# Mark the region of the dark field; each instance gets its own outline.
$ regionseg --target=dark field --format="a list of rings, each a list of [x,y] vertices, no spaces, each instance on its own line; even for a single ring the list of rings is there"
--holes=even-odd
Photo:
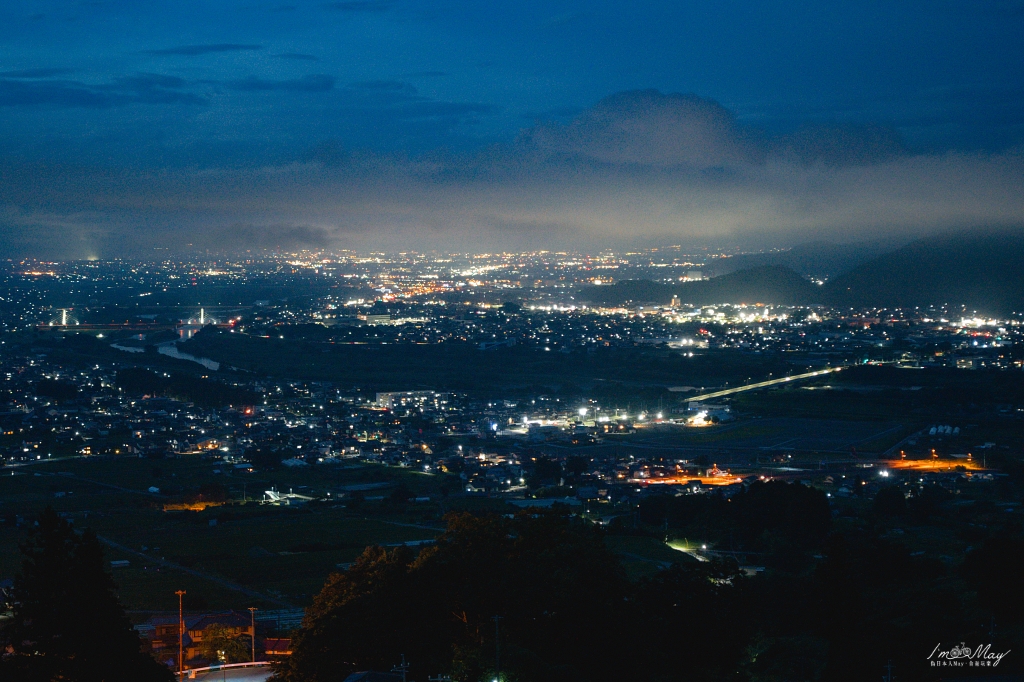
[[[593,397],[649,398],[672,397],[666,387],[678,385],[713,386],[758,379],[789,370],[791,365],[779,358],[713,352],[689,358],[680,352],[657,348],[606,348],[595,351],[549,352],[527,347],[514,347],[482,352],[472,343],[360,345],[264,338],[224,333],[204,333],[182,345],[184,351],[197,356],[207,357],[248,372],[300,379],[325,379],[347,386],[358,386],[372,390],[404,390],[422,388],[496,394],[511,389],[549,390],[570,394],[585,386]]]
[[[476,497],[447,497],[443,478],[381,465],[324,466],[250,474],[212,474],[214,468],[225,470],[224,465],[197,457],[154,460],[126,457],[105,459],[97,457],[43,462],[9,471],[0,480],[0,512],[4,519],[0,542],[0,576],[12,577],[20,568],[18,545],[33,514],[50,504],[81,528],[92,528],[106,543],[106,560],[129,560],[129,567],[112,569],[121,600],[130,612],[173,611],[177,605],[176,590],[185,589],[187,610],[258,607],[266,610],[308,605],[332,571],[356,558],[367,545],[426,541],[440,534],[443,513],[456,510],[503,511],[503,501]],[[649,537],[609,537],[609,543],[632,577],[647,576],[671,562],[691,560]],[[241,499],[244,490],[250,503],[210,507],[202,511],[162,511],[165,498],[145,492],[149,486],[180,486],[190,490],[213,482],[223,484],[231,498]],[[357,513],[338,504],[314,502],[303,506],[279,507],[253,503],[267,488],[319,494],[365,484],[384,484],[364,493],[367,498]],[[385,498],[398,483],[431,501],[395,505]],[[153,479],[154,468],[160,468],[160,478]]]
[[[788,454],[807,460],[849,458],[852,450],[870,456],[878,456],[916,429],[897,422],[849,421],[781,417],[764,419],[746,419],[721,425],[698,428],[669,425],[649,426],[637,433],[624,436],[610,436],[597,445],[582,447],[563,447],[565,451],[597,457],[619,454],[631,454],[638,458],[692,459],[703,456],[714,458],[719,464],[742,465],[770,462],[773,456]]]
[[[84,459],[47,462],[23,467],[0,478],[4,531],[0,536],[0,575],[12,576],[21,564],[17,545],[26,529],[16,518],[27,519],[48,504],[72,519],[78,528],[93,528],[100,537],[146,556],[107,547],[107,559],[129,559],[131,567],[114,570],[123,601],[130,610],[169,609],[176,605],[175,589],[187,589],[192,608],[238,608],[253,604],[266,608],[282,608],[267,599],[254,598],[217,582],[222,579],[283,603],[305,605],[339,563],[351,562],[367,545],[395,543],[434,538],[443,509],[439,502],[411,503],[392,509],[383,501],[367,501],[364,513],[356,514],[330,504],[284,507],[258,505],[250,501],[271,487],[298,492],[322,491],[370,482],[401,483],[422,496],[440,499],[441,481],[436,477],[374,465],[355,468],[317,467],[297,472],[284,470],[265,477],[260,474],[212,474],[221,464],[194,458],[151,460],[128,457],[115,459]],[[203,511],[162,511],[164,498],[144,492],[150,485],[165,486],[170,482],[190,489],[217,481],[240,500],[244,486],[249,504],[211,507]],[[159,563],[161,559],[210,577],[199,577]],[[157,466],[162,471],[159,480],[151,475]],[[386,497],[387,486],[375,492]]]
[[[789,418],[771,418],[741,422],[703,429],[654,429],[637,445],[668,446],[699,448],[706,447],[727,450],[760,450],[775,451],[784,450],[830,452],[848,452],[850,448],[897,440],[904,427],[900,423],[888,422],[881,423]]]

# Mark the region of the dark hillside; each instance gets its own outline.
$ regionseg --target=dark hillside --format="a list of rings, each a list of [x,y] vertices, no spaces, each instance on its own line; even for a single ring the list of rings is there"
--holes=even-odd
[[[587,301],[604,305],[655,304],[668,304],[674,296],[678,296],[682,304],[702,305],[728,303],[762,303],[798,305],[822,302],[820,289],[792,270],[783,266],[762,266],[732,273],[707,280],[670,285],[646,280],[626,280],[610,286],[591,287],[581,291],[580,296]]]
[[[936,305],[965,306],[970,310],[992,315],[1003,315],[1024,310],[1024,230],[992,230],[961,234],[949,234],[923,238],[897,250],[869,261],[827,283],[825,287],[828,303],[857,307],[866,306],[904,307]]]
[[[825,280],[832,279],[867,261],[893,250],[896,245],[880,242],[866,242],[850,244],[837,244],[820,241],[797,245],[788,250],[763,253],[743,254],[715,260],[708,268],[714,276],[719,276],[742,270],[769,265],[784,266],[806,277]]]

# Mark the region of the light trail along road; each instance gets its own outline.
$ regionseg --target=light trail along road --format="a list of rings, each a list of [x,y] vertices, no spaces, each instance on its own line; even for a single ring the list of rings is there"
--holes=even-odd
[[[802,374],[788,376],[741,386],[687,398],[687,402],[693,402],[722,397],[738,393],[790,382],[821,376],[840,371],[847,368],[847,366],[839,366]]]

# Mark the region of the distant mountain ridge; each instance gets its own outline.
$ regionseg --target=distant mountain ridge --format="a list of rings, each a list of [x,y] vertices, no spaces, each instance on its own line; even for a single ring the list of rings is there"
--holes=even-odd
[[[790,249],[763,253],[743,254],[717,259],[708,265],[709,270],[715,277],[742,270],[768,265],[784,266],[806,277],[823,280],[832,279],[872,259],[891,251],[899,245],[880,241],[846,244],[836,244],[821,241],[797,245]]]
[[[776,265],[767,265],[739,271],[706,280],[672,285],[645,280],[625,280],[613,285],[590,287],[580,293],[586,300],[603,305],[640,304],[667,304],[677,295],[683,304],[704,305],[720,303],[768,303],[798,305],[820,303],[821,288],[787,267]]]
[[[682,304],[703,305],[722,303],[764,303],[788,305],[820,304],[855,307],[907,307],[937,305],[966,306],[967,310],[992,315],[1003,315],[1024,311],[1024,229],[976,230],[966,234],[944,234],[926,237],[857,265],[819,287],[790,267],[777,264],[752,267],[698,282],[667,284],[641,280],[626,280],[616,284],[583,289],[579,295],[584,300],[604,305],[643,304],[667,304],[676,295]]]
[[[894,251],[871,260],[841,275],[826,285],[829,302],[835,305],[901,307],[937,305],[965,305],[969,311],[974,310],[988,314],[1007,314],[1024,311],[1024,229],[978,230],[967,234],[946,234],[923,238]]]

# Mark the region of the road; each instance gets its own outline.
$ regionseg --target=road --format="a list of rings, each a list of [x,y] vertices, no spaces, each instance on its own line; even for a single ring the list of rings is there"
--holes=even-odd
[[[256,668],[244,668],[228,669],[205,671],[196,673],[195,678],[185,677],[186,682],[192,679],[199,681],[212,682],[263,682],[269,678],[273,673],[269,667],[258,667]]]
[[[109,483],[88,479],[69,472],[46,472],[35,474],[42,476],[58,476],[62,478],[68,478],[98,486],[116,490],[127,493],[140,495],[162,499],[167,497],[159,493],[153,493],[146,490],[138,490],[124,487]],[[77,455],[54,459],[50,458],[46,459],[34,460],[22,463],[14,463],[6,465],[4,468],[11,468],[24,467],[36,464],[53,463],[58,461],[63,463],[71,460],[82,459],[98,459],[100,456],[91,456]]]
[[[776,379],[759,382],[687,398],[687,402],[693,402],[707,400],[726,396],[742,392],[809,378],[820,376],[840,371],[846,368],[846,366],[840,366],[802,374],[783,377]]]
[[[69,478],[98,486],[116,490],[127,493],[141,495],[161,499],[167,498],[162,494],[122,487],[117,485],[85,478],[65,472],[58,472],[55,475],[65,478]]]
[[[140,557],[150,562],[204,579],[231,590],[275,604],[284,608],[296,608],[295,605],[280,599],[268,596],[222,578],[205,573],[159,558],[135,550],[102,536],[97,536],[98,540],[114,549]]]
[[[888,458],[907,443],[910,440],[921,436],[925,434],[928,428],[926,428],[909,434],[888,449],[883,453],[882,458]]]

